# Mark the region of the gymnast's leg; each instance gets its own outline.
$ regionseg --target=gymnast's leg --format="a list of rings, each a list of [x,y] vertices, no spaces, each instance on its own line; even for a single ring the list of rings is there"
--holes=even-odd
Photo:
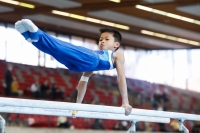
[[[51,55],[57,60],[61,63],[63,64],[73,71],[82,72],[90,71],[98,65],[98,56],[91,50],[83,47],[77,46],[74,45],[67,42],[62,41],[51,36],[47,34],[41,30],[31,21],[27,19],[23,19],[20,21],[16,22],[15,27],[24,37],[26,40],[30,42],[36,47],[40,50],[46,53]]]

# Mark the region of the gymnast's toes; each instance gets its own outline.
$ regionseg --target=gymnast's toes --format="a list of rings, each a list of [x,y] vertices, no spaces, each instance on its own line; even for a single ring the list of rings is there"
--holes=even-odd
[[[17,21],[15,24],[15,28],[18,32],[23,33],[27,31],[29,30],[27,29],[26,28],[22,23],[22,21]]]
[[[30,31],[28,32],[37,32],[38,30],[38,28],[31,20],[27,19],[22,19],[21,21],[24,26]]]

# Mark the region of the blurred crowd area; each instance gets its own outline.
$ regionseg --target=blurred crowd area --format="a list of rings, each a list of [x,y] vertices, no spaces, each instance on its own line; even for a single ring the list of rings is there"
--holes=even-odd
[[[81,75],[80,73],[75,73],[71,72],[66,69],[57,69],[11,63],[0,60],[0,80],[2,83],[0,87],[0,96],[6,97],[10,97],[32,99],[71,102],[76,102],[77,92],[77,85]],[[160,84],[156,84],[145,81],[127,78],[127,82],[129,98],[129,102],[133,108],[150,109],[164,111],[182,112],[195,114],[199,114],[200,106],[198,94],[193,92],[172,87]],[[126,130],[130,127],[131,123],[126,121],[109,120],[78,118],[47,116],[36,115],[16,114],[2,114],[6,119],[8,126],[43,127],[59,128],[82,129],[90,129],[113,130]],[[116,76],[109,76],[94,74],[89,81],[86,94],[82,103],[115,106],[121,106],[121,97],[118,89],[117,78]],[[156,132],[160,131],[165,132],[178,132],[179,124],[177,120],[172,119],[170,124],[142,122],[136,122],[136,131],[147,131]],[[198,133],[200,130],[200,122],[185,121],[185,125],[191,132]]]

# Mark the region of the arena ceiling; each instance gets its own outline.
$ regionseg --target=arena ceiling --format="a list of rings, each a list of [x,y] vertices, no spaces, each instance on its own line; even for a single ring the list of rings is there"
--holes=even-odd
[[[171,49],[194,48],[199,48],[200,44],[200,0],[122,0],[118,3],[113,0],[15,0],[0,0],[0,20],[3,22],[8,22],[13,23],[22,18],[28,18],[35,22],[40,28],[52,30],[70,34],[82,36],[94,39],[98,39],[99,35],[99,28],[111,27],[117,29],[122,33],[123,39],[123,44],[140,48],[151,49]]]

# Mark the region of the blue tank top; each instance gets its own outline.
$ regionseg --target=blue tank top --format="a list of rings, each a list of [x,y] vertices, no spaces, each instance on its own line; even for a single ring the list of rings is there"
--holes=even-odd
[[[98,51],[93,51],[98,55],[99,59],[99,63],[95,69],[92,71],[103,70],[110,70],[115,68],[114,63],[112,57],[113,59],[113,54],[114,52],[110,50],[96,50]]]

